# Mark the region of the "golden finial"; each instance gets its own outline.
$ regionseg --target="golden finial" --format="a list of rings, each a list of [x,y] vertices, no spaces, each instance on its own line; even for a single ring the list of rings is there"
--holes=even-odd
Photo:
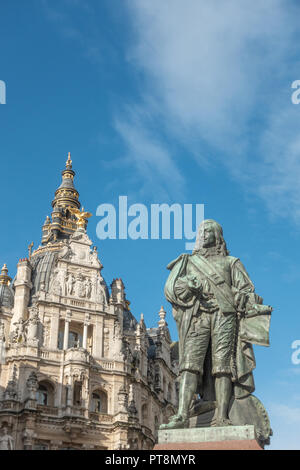
[[[66,169],[72,169],[72,165],[71,154],[72,153],[68,152],[68,158],[66,164]]]
[[[6,264],[5,262],[2,268],[1,273],[1,274],[6,275],[7,275],[8,271],[8,269]]]
[[[8,275],[8,269],[6,264],[4,264],[1,271],[0,278],[0,284],[10,285],[9,284],[11,280],[11,279]]]

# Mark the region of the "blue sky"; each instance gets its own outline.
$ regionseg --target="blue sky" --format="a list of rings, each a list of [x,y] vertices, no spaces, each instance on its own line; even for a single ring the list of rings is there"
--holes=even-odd
[[[51,201],[59,184],[67,153],[71,151],[80,199],[85,208],[95,214],[100,203],[117,204],[119,195],[127,195],[129,203],[180,203],[205,204],[205,216],[221,222],[230,252],[244,263],[259,293],[274,309],[271,325],[271,348],[256,348],[256,393],[268,410],[274,432],[271,448],[300,449],[300,367],[291,363],[291,343],[300,337],[299,301],[300,267],[300,106],[291,103],[292,81],[300,79],[299,22],[300,5],[290,0],[264,0],[255,2],[236,0],[202,2],[175,0],[26,0],[2,1],[0,37],[1,51],[0,79],[7,85],[7,103],[0,106],[1,178],[2,205],[1,210],[0,263],[7,262],[11,275],[15,273],[17,259],[27,256],[27,246],[32,240],[39,246],[42,224],[51,210]],[[95,215],[89,222],[89,235],[97,245],[104,268],[103,275],[109,285],[113,277],[122,277],[133,312],[138,318],[143,311],[147,327],[157,324],[160,305],[165,306],[172,337],[176,339],[176,326],[162,291],[167,275],[166,265],[185,250],[184,240],[97,240],[96,229],[98,219]]]

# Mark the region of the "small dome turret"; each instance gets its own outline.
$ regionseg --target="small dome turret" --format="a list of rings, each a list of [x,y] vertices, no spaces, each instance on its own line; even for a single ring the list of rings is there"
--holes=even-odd
[[[14,303],[14,294],[13,290],[11,286],[11,280],[12,280],[10,276],[8,276],[8,271],[7,266],[8,265],[4,264],[1,271],[0,278],[0,306],[9,307],[7,308],[12,308]]]

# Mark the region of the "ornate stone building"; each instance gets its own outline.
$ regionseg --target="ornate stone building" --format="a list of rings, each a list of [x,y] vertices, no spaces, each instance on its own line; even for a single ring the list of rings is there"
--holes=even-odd
[[[62,173],[62,183],[55,193],[51,218],[47,217],[42,229],[42,243],[33,253],[30,245],[28,258],[19,260],[14,281],[9,277],[6,265],[2,268],[0,279],[0,449],[147,449],[151,449],[155,442],[158,426],[174,413],[177,401],[176,378],[176,364],[172,357],[172,345],[164,311],[161,307],[157,328],[147,329],[142,315],[138,322],[131,312],[122,280],[114,279],[109,290],[102,274],[102,265],[95,247],[86,232],[87,219],[91,214],[80,210],[79,195],[73,183],[75,174],[69,154],[65,169]]]

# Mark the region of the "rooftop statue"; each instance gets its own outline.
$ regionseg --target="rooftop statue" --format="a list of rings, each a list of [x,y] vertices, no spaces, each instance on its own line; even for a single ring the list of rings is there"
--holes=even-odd
[[[78,228],[85,228],[86,222],[86,220],[92,216],[93,215],[89,212],[85,212],[83,207],[81,212],[79,209],[69,206],[68,209],[77,219],[77,224]]]
[[[252,344],[268,346],[270,318],[272,308],[262,304],[263,299],[255,293],[253,284],[240,260],[229,255],[223,235],[222,227],[215,220],[205,220],[200,224],[193,254],[183,254],[167,266],[171,271],[165,286],[166,299],[173,305],[173,315],[177,324],[179,339],[179,405],[177,414],[171,417],[168,424],[161,425],[160,429],[189,428],[189,417],[210,414],[209,426],[222,426],[254,424],[260,441],[267,443],[271,432],[268,416],[261,402],[253,394],[255,387],[252,373],[255,366],[255,359]]]

